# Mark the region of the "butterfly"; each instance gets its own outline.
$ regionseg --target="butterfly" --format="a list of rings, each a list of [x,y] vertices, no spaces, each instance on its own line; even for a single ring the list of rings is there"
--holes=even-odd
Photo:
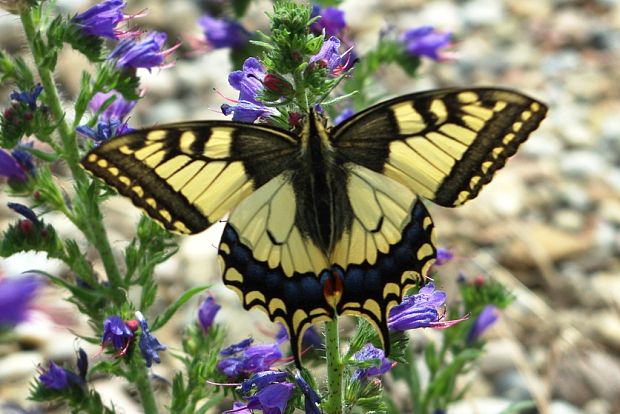
[[[301,367],[301,338],[310,325],[344,314],[362,316],[376,328],[388,356],[389,352],[388,318],[391,307],[401,302],[406,290],[424,280],[436,256],[432,220],[421,198],[446,207],[456,207],[474,198],[544,119],[547,109],[544,104],[513,90],[495,88],[435,89],[402,96],[378,104],[360,112],[335,127],[327,127],[325,118],[310,108],[298,133],[266,125],[214,120],[176,123],[136,131],[113,139],[92,150],[82,159],[82,166],[127,197],[168,230],[183,234],[197,234],[230,213],[219,246],[219,261],[225,285],[237,292],[245,309],[259,308],[287,328],[295,361]]]

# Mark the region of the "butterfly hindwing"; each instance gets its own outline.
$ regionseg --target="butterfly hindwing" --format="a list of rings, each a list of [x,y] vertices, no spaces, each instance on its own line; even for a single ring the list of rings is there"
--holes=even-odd
[[[282,323],[289,333],[293,353],[299,365],[301,348],[301,339],[305,330],[314,323],[334,318],[334,310],[327,302],[324,296],[320,276],[328,267],[326,255],[305,235],[301,232],[296,222],[297,205],[289,174],[283,173],[270,181],[247,198],[231,213],[220,243],[219,256],[224,282],[228,287],[237,292],[246,309],[258,308],[266,312],[272,321]]]
[[[459,205],[477,196],[482,187],[490,181],[495,173],[539,125],[546,113],[546,105],[515,91],[491,88],[437,90],[403,96],[381,103],[361,112],[334,128],[332,132],[332,142],[343,162],[350,161],[386,175],[404,184],[419,195],[441,205],[450,207]]]
[[[111,140],[92,150],[81,162],[84,167],[116,189],[166,228],[177,233],[190,234],[202,231],[233,208],[255,189],[281,172],[286,166],[285,160],[297,149],[296,138],[285,131],[263,126],[214,121],[173,124],[134,132]]]
[[[356,165],[351,165],[347,191],[353,214],[353,221],[351,227],[336,244],[331,260],[343,275],[343,292],[337,307],[337,313],[363,316],[377,328],[387,354],[389,350],[389,343],[387,323],[390,309],[401,301],[407,290],[425,279],[436,255],[433,237],[433,223],[425,207],[413,192],[401,184],[383,175]]]

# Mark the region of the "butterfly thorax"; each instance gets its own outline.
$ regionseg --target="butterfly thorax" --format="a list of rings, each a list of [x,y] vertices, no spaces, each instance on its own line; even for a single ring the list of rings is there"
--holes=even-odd
[[[335,151],[330,142],[329,132],[325,126],[323,120],[315,111],[311,110],[303,125],[301,136],[300,161],[292,175],[292,184],[298,200],[296,219],[300,230],[328,255],[335,243],[350,225],[351,221],[351,208],[346,192],[347,174],[344,165],[337,165]]]

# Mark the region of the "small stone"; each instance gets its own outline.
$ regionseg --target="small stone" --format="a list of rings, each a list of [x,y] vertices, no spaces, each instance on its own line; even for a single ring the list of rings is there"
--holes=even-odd
[[[608,164],[602,156],[594,152],[587,150],[573,150],[565,153],[560,162],[560,168],[563,173],[578,176],[590,177],[591,176],[602,176]]]
[[[43,356],[40,352],[34,351],[21,351],[7,355],[0,359],[0,378],[4,381],[15,381],[35,375],[36,371],[37,365],[42,364],[44,360]]]
[[[580,414],[583,412],[578,408],[565,401],[555,400],[550,403],[549,408],[549,414]]]

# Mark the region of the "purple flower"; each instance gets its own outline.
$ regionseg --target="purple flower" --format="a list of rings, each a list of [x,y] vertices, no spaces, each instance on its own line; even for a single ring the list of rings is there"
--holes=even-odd
[[[385,357],[384,351],[375,347],[371,344],[368,344],[354,355],[354,359],[361,362],[366,361],[371,361],[375,364],[368,368],[361,368],[356,370],[353,375],[353,380],[363,380],[372,376],[381,375],[390,370],[396,364]]]
[[[100,92],[94,95],[89,104],[90,110],[95,113],[99,111],[105,102],[112,97],[115,98],[99,116],[99,120],[123,120],[131,111],[137,103],[137,101],[126,101],[121,94],[115,90],[111,90],[106,93]]]
[[[434,60],[442,60],[441,50],[451,44],[451,33],[445,32],[438,32],[431,26],[423,26],[409,30],[400,36],[400,41],[408,54],[416,56],[425,56]]]
[[[57,365],[53,362],[50,362],[48,369],[41,372],[39,379],[45,388],[59,391],[64,389],[69,386],[69,378],[67,370]]]
[[[446,248],[441,247],[437,247],[436,259],[434,263],[435,266],[440,266],[445,264],[452,260],[454,257],[454,253],[450,250]]]
[[[477,341],[483,333],[497,321],[499,316],[496,306],[490,304],[484,307],[484,308],[475,320],[468,334],[467,339],[467,343],[471,344]]]
[[[39,279],[33,276],[19,276],[21,277],[5,278],[0,280],[0,327],[12,327],[28,319],[31,307],[31,303],[37,294],[41,284]]]
[[[38,97],[43,90],[43,87],[38,83],[31,92],[26,91],[20,92],[14,91],[10,94],[10,98],[14,101],[24,103],[32,110],[36,110],[36,101]]]
[[[334,125],[337,125],[341,123],[349,118],[353,116],[354,112],[353,108],[347,107],[334,119]]]
[[[320,403],[320,396],[310,386],[303,378],[297,370],[295,376],[295,380],[297,384],[302,391],[304,395],[305,411],[306,414],[320,414],[321,412],[318,406]]]
[[[261,117],[265,117],[274,113],[274,109],[269,108],[257,100],[257,96],[263,88],[263,81],[266,74],[264,66],[255,57],[251,57],[245,60],[242,70],[231,72],[228,78],[229,84],[239,91],[239,96],[238,101],[234,101],[235,105],[224,104],[221,106],[222,112],[226,115],[233,113],[233,121],[245,122],[250,123]]]
[[[127,126],[126,122],[122,122],[118,120],[111,120],[107,121],[99,121],[94,129],[86,125],[83,125],[76,127],[76,131],[82,135],[92,139],[97,145],[114,137],[120,136],[129,133],[133,131],[133,129]]]
[[[135,312],[136,317],[140,324],[142,331],[140,337],[139,346],[142,355],[146,362],[147,367],[151,367],[153,361],[160,363],[161,361],[158,352],[166,351],[166,346],[162,345],[150,332],[146,320],[140,311]]]
[[[318,5],[314,5],[312,9],[311,17],[321,16],[319,19],[310,25],[310,29],[316,34],[322,34],[324,29],[326,37],[334,36],[340,33],[347,26],[344,18],[345,12],[336,8],[330,7],[323,9]]]
[[[21,215],[32,222],[36,224],[42,224],[38,217],[34,211],[28,207],[19,203],[10,202],[6,204],[9,208]]]
[[[10,180],[22,183],[27,181],[27,176],[24,169],[14,155],[0,149],[0,176],[6,177]]]
[[[263,105],[245,101],[238,101],[235,105],[223,104],[221,106],[221,110],[223,114],[227,116],[233,114],[232,120],[238,122],[251,123],[260,118],[266,117],[274,113],[274,110]]]
[[[20,145],[11,151],[11,154],[15,160],[19,163],[23,170],[33,176],[36,174],[36,168],[33,162],[33,158],[30,152],[29,152],[22,148],[32,148],[32,143]]]
[[[104,324],[102,342],[102,346],[106,346],[112,344],[113,347],[119,351],[119,355],[124,355],[127,351],[130,344],[133,339],[134,334],[127,324],[118,316],[114,315],[104,319]]]
[[[81,125],[76,128],[77,132],[93,140],[97,143],[105,142],[111,138],[125,134],[134,131],[129,127],[124,119],[136,105],[138,101],[128,101],[123,98],[121,94],[114,90],[112,90],[106,93],[100,92],[96,94],[89,103],[89,107],[92,112],[98,112],[106,101],[112,97],[116,98],[99,115],[95,128],[92,128],[87,125]]]
[[[118,39],[120,33],[116,30],[116,26],[126,18],[122,11],[126,7],[126,2],[119,0],[107,0],[97,4],[84,12],[74,17],[73,20],[81,29],[87,35],[98,37],[103,37],[111,39]]]
[[[225,48],[238,48],[245,45],[248,41],[250,37],[249,33],[237,22],[227,18],[219,19],[208,15],[204,15],[198,20],[198,24],[201,26],[205,36],[207,44],[214,49]]]
[[[46,389],[60,391],[72,385],[77,385],[82,386],[85,382],[85,378],[86,372],[80,372],[79,376],[72,371],[57,365],[53,362],[50,362],[47,370],[41,369],[39,377],[39,380]],[[81,353],[85,358],[86,356],[84,351],[80,349]]]
[[[237,352],[232,353],[230,349],[226,349],[221,352],[227,351],[225,355],[231,355],[230,357],[220,360],[217,365],[218,369],[229,377],[234,378],[244,374],[250,374],[268,370],[274,363],[282,358],[282,354],[277,343],[272,344],[268,344],[249,346],[242,348],[239,347]]]
[[[349,69],[351,66],[351,49],[342,54],[339,53],[339,49],[341,44],[340,40],[334,36],[332,36],[324,42],[319,52],[310,58],[309,64],[317,63],[326,67],[331,75],[337,76]]]
[[[213,323],[215,317],[221,306],[216,303],[213,296],[208,296],[203,302],[199,308],[198,314],[198,318],[200,325],[205,333],[209,330]]]
[[[263,89],[263,80],[266,74],[265,69],[258,59],[251,57],[246,59],[241,70],[235,71],[229,74],[228,81],[231,86],[239,91],[239,100],[252,102],[257,104],[260,103],[256,100],[258,93]]]
[[[288,373],[280,371],[262,371],[264,372],[259,372],[253,375],[248,379],[244,380],[240,388],[240,393],[245,396],[249,395],[255,385],[257,390],[259,390],[272,383],[277,382],[281,382],[285,381],[288,377]]]
[[[117,69],[132,69],[143,68],[150,69],[154,67],[161,66],[164,62],[165,58],[178,48],[179,44],[166,50],[161,50],[167,38],[167,34],[160,32],[152,32],[142,39],[138,40],[130,39],[123,39],[110,54],[107,59],[114,61]]]
[[[466,319],[466,317],[456,320],[446,321],[442,321],[443,314],[440,314],[439,309],[443,308],[446,298],[445,292],[439,291],[435,291],[434,283],[429,283],[416,294],[411,296],[406,296],[400,304],[393,307],[390,311],[388,321],[388,325],[389,329],[396,331],[430,327],[431,328],[446,328]]]
[[[226,411],[225,413],[231,413],[244,412],[241,410],[261,410],[265,414],[282,414],[285,412],[288,401],[293,393],[294,385],[287,382],[275,382],[267,385],[257,391],[256,394],[248,398],[245,406],[236,404],[233,410]]]
[[[243,340],[230,346],[220,351],[220,355],[224,356],[228,356],[233,355],[242,351],[246,349],[253,343],[253,339],[251,338],[247,338]]]

